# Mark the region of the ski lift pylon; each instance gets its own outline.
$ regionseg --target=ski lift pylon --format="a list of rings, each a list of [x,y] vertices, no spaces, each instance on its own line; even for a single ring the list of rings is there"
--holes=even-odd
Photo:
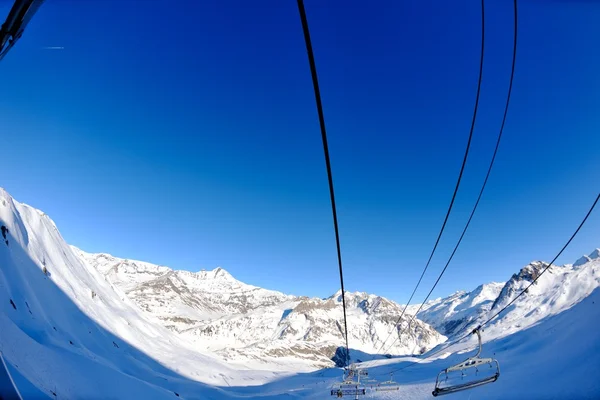
[[[492,358],[480,358],[479,356],[482,348],[481,335],[480,331],[481,327],[478,327],[471,332],[478,335],[478,352],[473,356],[460,363],[442,370],[437,376],[434,391],[432,392],[433,396],[437,396],[473,388],[479,386],[494,382],[497,380],[500,374],[499,364],[497,360]],[[464,378],[466,370],[475,370],[477,375],[480,366],[487,364],[492,369],[494,364],[496,366],[494,374],[483,378],[474,380],[469,382],[446,385],[445,384],[448,378],[448,372],[461,371],[461,378]],[[447,376],[445,380],[439,380],[443,373]]]

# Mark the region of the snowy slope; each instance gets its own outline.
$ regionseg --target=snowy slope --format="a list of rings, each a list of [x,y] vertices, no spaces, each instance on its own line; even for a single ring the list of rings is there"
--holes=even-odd
[[[118,258],[107,254],[90,254],[72,246],[75,253],[91,268],[95,268],[126,293],[128,297],[151,317],[159,319],[164,326],[197,345],[197,349],[215,352],[229,362],[257,365],[272,368],[286,358],[306,361],[302,369],[331,366],[338,347],[343,346],[341,291],[325,299],[292,296],[242,283],[221,268],[210,271],[191,272],[174,270],[144,262]],[[348,307],[349,340],[351,348],[367,353],[376,353],[391,332],[395,332],[395,322],[402,310],[398,304],[379,296],[358,292],[345,294]],[[402,340],[396,342],[388,352],[392,354],[409,354],[428,350],[446,339],[426,324],[417,320],[403,334]],[[402,321],[402,326],[406,327],[407,319]]]
[[[332,366],[332,356],[338,362],[344,359],[337,353],[343,344],[341,293],[326,299],[310,299],[306,298],[292,308],[279,312],[273,331],[269,338],[242,348],[229,348],[223,349],[217,352],[228,359],[259,359],[289,357],[301,358],[310,361],[312,365]],[[377,296],[358,293],[346,293],[347,314],[349,330],[349,342],[352,350],[350,355],[353,360],[363,357],[363,353],[372,354],[376,353],[391,331],[395,335],[395,322],[400,312],[400,308],[397,304]],[[402,334],[402,340],[395,344],[393,351],[402,354],[420,353],[443,341],[444,337],[422,322],[417,321]],[[253,315],[228,319],[217,332],[237,331],[236,326],[240,319],[251,320]],[[208,325],[212,327],[216,326],[224,320],[217,320]],[[403,319],[403,326],[408,322]],[[391,344],[391,340],[386,343]]]
[[[217,268],[211,271],[200,271],[195,273],[187,271],[175,271],[170,268],[136,260],[122,259],[104,253],[96,254],[87,253],[71,245],[75,253],[88,265],[98,270],[111,282],[121,289],[139,306],[150,314],[163,321],[163,325],[175,331],[181,331],[197,326],[203,321],[217,319],[224,315],[241,314],[261,307],[274,305],[294,300],[294,296],[287,296],[282,293],[264,289],[243,283],[233,278],[228,272],[221,268]]]
[[[581,257],[576,263],[560,266],[552,265],[529,291],[490,324],[487,337],[501,337],[528,327],[549,316],[560,313],[585,298],[600,285],[600,250],[596,249],[591,254]],[[447,297],[430,301],[425,306],[417,316],[451,339],[456,336],[461,336],[485,321],[500,310],[535,279],[549,263],[535,260],[516,273],[505,283],[492,283],[481,285],[471,292],[457,292]],[[407,309],[408,314],[414,313],[419,306],[413,305]]]
[[[533,325],[542,319],[552,315],[558,314],[584,299],[600,286],[600,262],[599,251],[595,250],[588,257],[588,261],[577,265],[551,266],[530,289],[495,320],[491,323],[487,330],[489,337],[501,337]],[[482,317],[486,319],[500,310],[537,277],[541,270],[549,264],[541,262],[533,262],[514,275],[504,286],[488,314]]]
[[[450,399],[600,399],[600,372],[598,361],[600,357],[600,333],[595,322],[600,319],[600,289],[596,288],[592,293],[559,314],[549,315],[538,321],[536,325],[517,331],[513,334],[484,344],[482,353],[483,357],[495,357],[499,361],[501,374],[497,382],[473,389],[449,395]],[[395,374],[393,378],[402,384],[400,391],[388,396],[383,395],[373,397],[389,399],[407,398],[414,399],[432,399],[431,393],[435,383],[435,378],[440,371],[469,357],[476,345],[475,336],[448,349],[453,354],[446,357],[442,352],[438,359],[429,359]],[[370,369],[370,376],[375,376],[381,379],[388,377],[388,371],[406,366],[407,362],[395,362]],[[531,304],[536,300],[529,298]],[[320,398],[315,394],[314,399]]]
[[[194,346],[146,317],[124,293],[96,270],[82,263],[63,240],[54,223],[42,212],[13,200],[4,190],[0,190],[0,224],[8,229],[5,243],[0,241],[0,348],[6,361],[47,394],[57,386],[66,398],[97,398],[98,393],[107,393],[107,397],[118,396],[119,384],[150,396],[173,395],[165,386],[179,386],[194,379],[215,385],[257,385],[282,375],[271,372],[251,371],[232,368],[212,356],[196,351]],[[108,380],[117,385],[105,385]],[[47,269],[47,275],[43,273],[44,265]]]
[[[535,325],[508,336],[490,341],[483,346],[482,357],[494,356],[500,363],[501,374],[497,382],[469,390],[448,395],[443,398],[461,400],[484,399],[497,400],[540,399],[600,399],[600,370],[597,366],[600,358],[600,334],[595,323],[600,317],[600,289],[595,289],[589,296],[560,313],[543,318]],[[476,345],[476,339],[472,337],[453,346],[431,359],[420,359],[412,357],[402,357],[397,359],[374,361],[359,365],[368,365],[369,377],[380,381],[389,379],[390,373],[415,361],[421,361],[393,374],[393,379],[400,384],[399,390],[392,392],[377,392],[367,385],[367,398],[391,400],[396,399],[426,400],[431,399],[436,377],[440,371],[471,356]],[[316,400],[330,398],[330,388],[340,381],[341,369],[324,369],[307,374],[298,374],[259,386],[244,388],[228,388],[229,393],[246,398],[258,398],[264,394],[279,398]],[[473,378],[469,373],[465,379]]]
[[[120,287],[135,291],[139,285],[175,274],[189,291],[220,290],[221,286],[234,293],[254,291],[221,270],[180,276],[168,268],[135,261],[137,272],[113,270],[116,260],[107,258],[103,268],[92,266],[64,242],[54,223],[42,212],[14,200],[0,188],[0,225],[9,229],[0,243],[0,351],[24,398],[119,399],[143,398],[162,399],[226,399],[243,398],[270,399],[328,399],[330,386],[340,379],[341,369],[331,368],[309,373],[289,373],[306,370],[307,360],[318,363],[327,358],[322,351],[329,345],[332,352],[339,344],[340,293],[326,299],[284,297],[276,306],[258,300],[256,309],[240,309],[241,301],[222,305],[227,312],[241,311],[209,321],[211,325],[230,317],[233,328],[247,317],[251,323],[262,321],[257,314],[269,310],[274,312],[263,320],[277,319],[271,338],[246,345],[224,346],[214,354],[200,351],[198,343],[164,327],[158,316],[141,310]],[[600,399],[600,374],[597,365],[600,358],[600,333],[596,323],[600,316],[600,251],[596,250],[572,265],[552,266],[527,293],[484,330],[484,356],[493,355],[500,361],[502,373],[499,382],[451,396],[455,398],[517,399],[521,398]],[[459,335],[501,308],[535,278],[546,264],[533,261],[503,284],[483,285],[471,293],[458,293],[446,299],[434,300],[424,313],[434,323],[471,317],[454,335]],[[359,327],[351,332],[351,341],[371,347],[386,335],[402,307],[385,299],[364,293],[346,293],[351,321]],[[369,391],[371,398],[430,398],[435,377],[440,370],[467,357],[475,344],[472,337],[439,354],[437,359],[427,359],[393,376],[402,384],[399,391],[388,395]],[[433,346],[442,338],[422,323],[400,341],[406,349],[425,343]],[[414,357],[369,361],[370,376],[382,380],[389,378],[389,371],[402,367]],[[258,370],[263,366],[286,372],[271,372]],[[249,325],[240,330],[253,331],[257,327]],[[356,349],[354,357],[364,357]]]
[[[481,315],[487,314],[503,287],[504,283],[493,282],[481,285],[474,290],[470,292],[461,291],[447,297],[433,300],[427,302],[422,311],[418,313],[418,318],[434,327],[439,332],[447,336],[451,336],[455,334],[464,332],[465,327],[478,320]],[[407,308],[407,312],[412,314],[418,309],[418,305]]]

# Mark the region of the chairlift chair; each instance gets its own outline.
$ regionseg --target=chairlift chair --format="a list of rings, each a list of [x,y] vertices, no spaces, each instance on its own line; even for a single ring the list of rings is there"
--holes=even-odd
[[[335,396],[339,398],[346,396],[355,396],[366,395],[366,388],[362,384],[357,381],[344,381],[334,385],[331,390],[331,396]]]
[[[366,395],[366,388],[360,381],[361,372],[358,369],[358,374],[354,365],[351,365],[349,369],[345,371],[342,381],[334,385],[331,389],[331,396],[335,396],[341,398],[344,396],[355,396]]]
[[[375,390],[378,391],[394,391],[399,390],[399,384],[392,379],[394,374],[390,374],[390,380],[381,382],[376,386]]]
[[[499,364],[497,360],[492,358],[479,358],[482,347],[480,326],[471,333],[478,335],[478,352],[473,356],[460,363],[442,370],[437,377],[434,391],[432,392],[433,396],[443,395],[473,388],[479,386],[494,382],[497,380],[500,374]],[[467,375],[464,371],[475,371],[476,376],[480,373],[479,368],[483,365],[489,365],[489,368],[493,371],[493,375],[489,375],[485,377],[470,381],[447,385],[448,377],[448,373],[461,371],[461,380],[464,380]],[[445,379],[439,379],[445,373]]]

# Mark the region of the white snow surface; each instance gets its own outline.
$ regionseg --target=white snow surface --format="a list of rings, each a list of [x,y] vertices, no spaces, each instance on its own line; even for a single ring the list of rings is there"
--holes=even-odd
[[[50,218],[42,212],[12,199],[4,190],[0,189],[0,225],[8,227],[7,244],[0,242],[0,351],[14,380],[25,399],[51,398],[78,399],[125,399],[138,398],[161,399],[315,399],[330,398],[329,391],[342,374],[338,367],[308,372],[303,357],[295,352],[317,354],[328,340],[336,347],[338,339],[327,326],[339,316],[339,293],[327,299],[295,298],[275,293],[277,307],[267,304],[232,315],[230,321],[250,320],[245,330],[257,329],[256,315],[271,309],[275,320],[276,310],[283,311],[274,330],[275,340],[263,340],[247,345],[224,346],[212,353],[187,336],[200,327],[193,326],[190,332],[165,328],[164,315],[140,310],[138,299],[131,296],[144,284],[166,275],[179,291],[198,287],[215,295],[224,287],[235,294],[264,290],[240,283],[223,270],[204,271],[197,275],[130,260],[114,269],[122,260],[108,257],[93,267],[85,254],[67,245]],[[493,356],[500,362],[501,375],[498,382],[448,396],[457,399],[600,399],[600,331],[597,325],[600,315],[600,252],[596,250],[573,265],[553,266],[521,297],[483,331],[484,346],[482,356]],[[470,293],[460,292],[443,299],[432,300],[418,316],[439,328],[448,323],[462,326],[447,333],[451,339],[484,321],[511,301],[547,264],[533,261],[504,284],[493,283],[482,285]],[[387,380],[390,372],[406,366],[408,362],[421,361],[394,375],[400,386],[400,391],[384,394],[369,389],[367,398],[396,399],[429,399],[439,371],[468,357],[476,344],[472,336],[431,358],[400,357],[365,361],[372,378]],[[355,293],[346,294],[353,318],[367,326],[380,324],[386,328],[386,317],[397,317],[396,304],[378,296]],[[211,319],[208,327],[224,326],[218,334],[229,328],[222,310],[207,310],[190,306],[193,317]],[[297,339],[306,329],[323,326],[318,342]],[[232,304],[220,304],[225,307],[239,307],[242,301],[234,295]],[[134,263],[138,271],[121,270],[122,265]],[[363,333],[358,329],[351,339],[360,340]],[[218,289],[210,292],[210,286],[219,281]],[[176,303],[190,298],[175,296]],[[432,329],[423,322],[421,329]]]
[[[419,312],[418,317],[432,326],[444,335],[451,336],[456,333],[462,333],[467,325],[474,323],[482,315],[487,313],[503,288],[504,283],[493,282],[479,286],[471,292],[459,291],[448,297],[432,300],[426,303],[421,312]],[[418,305],[413,305],[406,310],[410,313],[414,313],[418,309]]]
[[[55,225],[48,216],[33,208],[15,201],[4,190],[0,189],[0,224],[8,228],[8,245],[0,242],[0,348],[7,362],[16,366],[25,377],[48,393],[55,385],[66,398],[94,398],[122,382],[132,380],[124,386],[135,388],[143,393],[164,392],[162,380],[196,380],[213,385],[256,385],[281,377],[281,373],[229,366],[214,356],[198,351],[195,346],[144,315],[132,301],[98,271],[81,262],[62,238]],[[42,270],[45,264],[48,272],[47,277]],[[113,379],[114,384],[107,385]]]
[[[124,292],[150,318],[158,320],[181,337],[194,343],[199,350],[213,352],[229,363],[251,364],[263,368],[280,370],[291,367],[288,360],[296,360],[295,370],[307,371],[336,365],[332,360],[338,348],[344,345],[342,321],[341,291],[326,299],[292,296],[246,284],[237,280],[222,268],[198,272],[180,271],[139,261],[118,258],[107,254],[90,254],[72,246],[74,251],[89,268],[95,268]],[[352,348],[364,353],[376,353],[391,333],[396,331],[395,324],[402,308],[397,303],[375,295],[362,292],[346,293],[349,340]],[[398,355],[426,351],[444,341],[445,337],[423,322],[418,320],[402,332],[402,340],[396,342],[387,352]],[[408,323],[406,317],[401,323],[405,329]],[[392,344],[393,338],[387,342],[386,347]]]
[[[600,289],[596,288],[578,303],[560,313],[549,315],[535,323],[503,337],[491,340],[495,335],[484,329],[483,336],[485,342],[481,356],[497,358],[501,373],[497,382],[476,388],[443,396],[452,399],[600,399],[600,372],[598,361],[600,357],[600,332],[594,322],[600,318]],[[394,374],[394,379],[401,384],[399,392],[376,398],[397,399],[433,399],[432,392],[437,374],[445,368],[454,365],[472,355],[477,343],[475,336],[449,348],[437,356],[423,361]],[[399,358],[395,360],[386,360],[385,366],[382,362],[370,362],[369,374],[381,380],[389,377],[389,372],[406,366],[408,361],[418,361],[418,359]],[[468,375],[465,379],[474,379]]]
[[[597,248],[590,255],[580,258],[578,262],[561,266],[552,265],[523,296],[519,298],[486,327],[486,337],[502,337],[528,327],[549,316],[557,314],[569,308],[589,295],[600,285],[600,259]],[[446,298],[429,301],[417,316],[451,339],[463,335],[488,320],[508,304],[537,277],[549,264],[541,261],[535,261],[522,268],[505,283],[493,283],[481,285],[472,292],[458,292]]]
[[[495,337],[502,337],[529,327],[550,316],[558,314],[568,309],[588,296],[600,286],[600,258],[592,256],[599,250],[595,250],[590,256],[590,261],[579,265],[551,266],[524,295],[519,298],[495,319],[486,329],[488,338]],[[494,315],[510,302],[519,293],[528,286],[541,270],[549,264],[541,262],[533,262],[516,274],[507,282],[487,315],[481,315],[477,323],[484,321]]]

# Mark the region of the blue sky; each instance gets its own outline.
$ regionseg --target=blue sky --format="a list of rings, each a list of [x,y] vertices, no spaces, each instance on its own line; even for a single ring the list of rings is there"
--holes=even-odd
[[[2,163],[0,182],[16,199],[48,212],[68,242],[87,250],[192,270],[222,266],[242,281],[290,293],[326,297],[340,288],[325,167],[310,75],[295,1],[204,1],[173,7],[169,1],[98,0],[81,2],[54,0],[45,2],[18,44],[0,64],[2,87],[0,106]],[[480,36],[480,2],[322,2],[307,0],[306,4],[323,98],[337,199],[347,290],[371,292],[406,302],[431,250],[452,194],[468,135],[477,82]],[[505,279],[533,259],[550,260],[572,233],[600,189],[600,57],[596,49],[600,28],[600,5],[589,2],[522,0],[520,6],[520,39],[512,103],[496,165],[471,228],[434,296],[474,287],[482,282]],[[480,111],[464,179],[445,235],[415,300],[422,299],[441,270],[471,210],[489,162],[501,121],[509,77],[512,46],[512,4],[487,1],[485,64]],[[600,246],[600,214],[598,210],[558,262],[570,262]],[[62,46],[65,50],[44,50],[43,46]],[[0,12],[6,16],[9,4],[1,3]]]

